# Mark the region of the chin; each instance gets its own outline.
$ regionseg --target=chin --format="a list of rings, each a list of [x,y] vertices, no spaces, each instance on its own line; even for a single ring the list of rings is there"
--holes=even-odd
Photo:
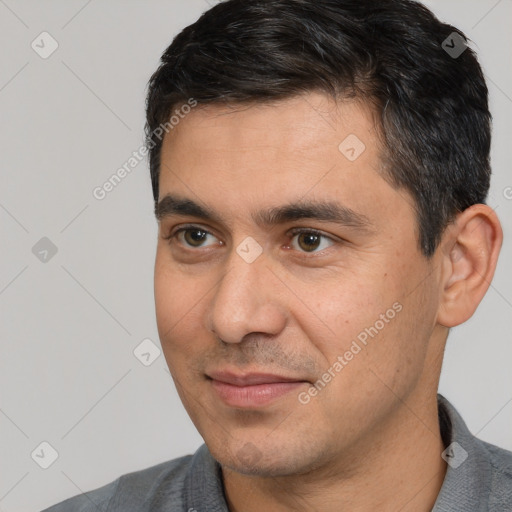
[[[308,473],[322,464],[313,457],[311,461],[303,447],[299,446],[285,450],[282,444],[276,445],[268,444],[264,446],[248,441],[235,447],[229,447],[229,453],[225,446],[209,447],[210,451],[215,459],[223,466],[240,474],[264,477],[283,477]]]

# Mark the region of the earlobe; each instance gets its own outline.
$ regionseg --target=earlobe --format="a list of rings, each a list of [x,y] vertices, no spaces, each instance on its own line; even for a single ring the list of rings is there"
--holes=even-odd
[[[446,231],[440,244],[442,273],[440,305],[437,322],[446,327],[453,327],[466,321],[471,317],[488,289],[494,274],[503,237],[500,223],[494,211],[488,205],[476,204],[458,214],[454,222]]]

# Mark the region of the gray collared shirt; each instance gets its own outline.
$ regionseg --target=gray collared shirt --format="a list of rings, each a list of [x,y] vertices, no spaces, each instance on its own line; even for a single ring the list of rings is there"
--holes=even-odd
[[[47,509],[44,512],[229,512],[225,499],[220,466],[211,455],[204,443],[194,454],[175,459],[143,470],[124,475],[115,481],[99,489],[74,497]],[[453,406],[442,396],[438,395],[439,415],[443,439],[447,448],[443,454],[448,463],[446,476],[432,512],[512,512],[512,453],[479,440],[470,433],[462,419]]]

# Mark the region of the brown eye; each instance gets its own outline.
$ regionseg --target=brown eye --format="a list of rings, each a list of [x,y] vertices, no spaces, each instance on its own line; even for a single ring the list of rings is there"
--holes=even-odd
[[[334,240],[320,232],[302,229],[303,230],[296,230],[293,232],[293,240],[292,245],[297,246],[299,251],[308,253],[319,252],[329,247],[335,243]]]
[[[168,240],[169,244],[172,245],[177,242],[186,248],[199,248],[208,247],[216,244],[223,245],[223,243],[217,239],[217,237],[210,232],[198,226],[191,226],[189,227],[183,227],[175,231],[166,237],[163,237]]]
[[[189,245],[193,247],[200,247],[207,237],[208,233],[201,229],[192,228],[194,229],[187,229],[182,232],[185,242]]]
[[[301,248],[302,249],[308,252],[313,251],[319,247],[321,237],[313,233],[302,233],[298,235],[298,243]]]

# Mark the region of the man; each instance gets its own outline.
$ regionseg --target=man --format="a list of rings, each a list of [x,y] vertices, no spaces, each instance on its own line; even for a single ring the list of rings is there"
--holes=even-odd
[[[448,329],[470,319],[492,280],[502,240],[500,222],[485,200],[489,185],[490,118],[485,82],[478,62],[459,30],[438,21],[424,6],[407,0],[230,0],[216,5],[175,38],[150,81],[147,102],[147,142],[159,235],[155,267],[155,296],[158,328],[164,353],[181,399],[205,443],[195,454],[124,476],[109,485],[52,507],[50,511],[261,511],[512,511],[512,453],[473,438],[455,409],[437,391]]]

